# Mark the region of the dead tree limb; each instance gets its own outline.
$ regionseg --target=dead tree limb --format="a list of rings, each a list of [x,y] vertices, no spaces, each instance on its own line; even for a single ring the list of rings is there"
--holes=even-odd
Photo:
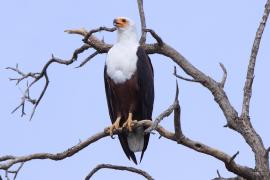
[[[220,66],[223,72],[223,76],[221,81],[220,84],[221,87],[224,88],[226,82],[227,76],[227,71],[225,67],[221,62],[220,65]]]
[[[30,116],[30,120],[31,120],[36,110],[36,109],[44,95],[48,87],[49,83],[49,76],[48,78],[47,70],[52,63],[56,63],[60,64],[69,65],[73,63],[73,62],[77,60],[78,55],[88,49],[90,46],[86,44],[84,44],[79,48],[75,50],[70,60],[64,60],[57,58],[52,55],[52,57],[44,66],[41,71],[37,73],[33,73],[29,72],[30,73],[23,73],[19,68],[17,64],[15,68],[11,67],[7,67],[6,69],[11,70],[17,73],[20,77],[16,78],[10,78],[11,81],[16,81],[16,86],[24,80],[30,80],[30,84],[27,83],[26,89],[25,89],[21,98],[21,103],[11,112],[13,113],[19,109],[20,108],[22,109],[21,116],[23,116],[26,114],[24,110],[24,106],[27,101],[34,105],[33,106],[32,112]],[[37,82],[41,80],[41,79],[45,79],[45,84],[40,94],[37,99],[32,99],[29,94],[30,88],[36,84]]]
[[[243,101],[242,108],[242,112],[241,116],[244,117],[248,117],[249,115],[249,111],[250,101],[252,93],[252,83],[253,85],[255,67],[257,56],[259,49],[261,40],[266,24],[269,15],[270,9],[270,1],[268,0],[265,6],[265,9],[258,28],[256,34],[251,52],[248,68],[246,78],[244,89]]]
[[[86,140],[81,142],[62,152],[56,153],[55,154],[49,153],[37,153],[24,156],[6,156],[0,157],[1,160],[3,160],[0,164],[0,169],[5,170],[9,170],[12,166],[16,164],[30,161],[40,159],[40,160],[47,159],[57,161],[62,160],[68,157],[70,157],[87,147],[91,144],[105,137],[110,136],[107,128],[105,130],[94,135],[90,137]],[[253,170],[247,167],[236,164],[234,160],[231,161],[232,157],[225,153],[221,151],[206,145],[200,142],[192,140],[188,138],[181,134],[180,140],[176,138],[175,133],[169,131],[162,127],[163,126],[157,125],[156,131],[162,136],[170,140],[172,140],[201,153],[207,154],[218,159],[222,161],[226,164],[229,164],[229,167],[233,173],[239,173],[254,174]],[[144,121],[133,122],[132,126],[137,127],[139,126],[148,127],[152,126],[153,122],[149,120],[142,120]],[[121,128],[114,130],[113,134],[118,134],[123,130]]]
[[[116,170],[127,171],[138,174],[144,177],[148,180],[154,180],[151,176],[151,175],[147,173],[147,172],[137,168],[124,166],[121,166],[109,164],[100,164],[98,165],[92,170],[91,171],[85,178],[85,180],[88,180],[98,171],[105,168],[106,169],[111,169]]]
[[[13,180],[17,180],[16,179],[18,175],[18,174],[22,168],[24,164],[25,163],[21,163],[19,167],[15,170],[6,170],[5,172],[5,176],[7,180],[10,180],[9,175],[10,174],[15,174],[13,176]]]
[[[200,82],[200,81],[188,78],[182,76],[177,74],[176,66],[174,66],[174,70],[173,74],[175,77],[180,79],[183,80],[191,82]]]
[[[140,44],[142,44],[140,45],[145,44],[146,40],[146,31],[143,30],[146,28],[146,25],[145,15],[144,11],[143,0],[137,0],[138,8],[140,17],[141,25],[141,33]]]

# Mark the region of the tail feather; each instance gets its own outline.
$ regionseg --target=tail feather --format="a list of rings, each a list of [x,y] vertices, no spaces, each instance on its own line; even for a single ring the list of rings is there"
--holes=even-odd
[[[144,147],[141,154],[140,161],[141,162],[143,158],[145,150],[146,150],[148,145],[150,134],[146,134],[145,136],[144,134]]]
[[[135,129],[133,129],[133,131],[128,133],[127,139],[129,148],[132,152],[139,152],[143,151],[144,145],[144,129],[143,127],[139,127]]]
[[[122,134],[120,134],[118,135],[122,148],[124,151],[128,159],[130,160],[130,158],[131,158],[133,162],[137,165],[137,162],[136,157],[134,153],[135,152],[132,152],[129,148],[127,144],[128,144],[127,141],[126,135]]]

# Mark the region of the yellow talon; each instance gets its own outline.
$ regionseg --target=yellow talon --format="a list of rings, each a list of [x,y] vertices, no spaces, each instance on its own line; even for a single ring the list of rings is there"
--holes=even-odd
[[[111,137],[113,136],[113,132],[114,130],[119,128],[119,124],[120,124],[121,117],[117,117],[116,121],[109,127],[109,133]]]
[[[132,131],[132,116],[133,116],[131,112],[130,114],[129,112],[128,117],[126,121],[123,126],[123,127],[127,127],[130,132]]]

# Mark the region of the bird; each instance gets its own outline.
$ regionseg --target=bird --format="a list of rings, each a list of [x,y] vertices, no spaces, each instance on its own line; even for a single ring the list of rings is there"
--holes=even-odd
[[[132,121],[152,120],[152,116],[154,100],[154,73],[152,64],[149,57],[137,39],[137,34],[135,22],[131,19],[126,17],[119,17],[113,20],[113,24],[116,28],[117,34],[117,41],[110,49],[107,54],[104,70],[104,79],[107,102],[110,117],[112,124],[108,129],[111,136],[113,135],[113,131],[118,128],[124,127],[122,132],[118,134],[118,138],[125,154],[130,161],[130,159],[137,165],[137,160],[134,152],[141,152],[140,161],[141,162],[148,145],[150,134],[144,134],[146,127],[132,127]]]

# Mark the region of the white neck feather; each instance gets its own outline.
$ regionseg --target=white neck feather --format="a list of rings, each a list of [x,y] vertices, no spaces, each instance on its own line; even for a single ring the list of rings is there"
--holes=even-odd
[[[136,29],[134,26],[133,28],[131,28],[124,30],[118,29],[117,32],[117,43],[121,43],[128,44],[132,43],[133,44],[138,44],[137,34]]]
[[[130,79],[136,70],[138,57],[137,56],[137,51],[139,44],[135,27],[131,27],[133,28],[125,29],[118,29],[117,34],[117,43],[113,45],[113,47],[109,50],[106,61],[107,71],[107,73],[112,80],[116,83],[118,84],[120,83],[124,83],[125,81]]]

